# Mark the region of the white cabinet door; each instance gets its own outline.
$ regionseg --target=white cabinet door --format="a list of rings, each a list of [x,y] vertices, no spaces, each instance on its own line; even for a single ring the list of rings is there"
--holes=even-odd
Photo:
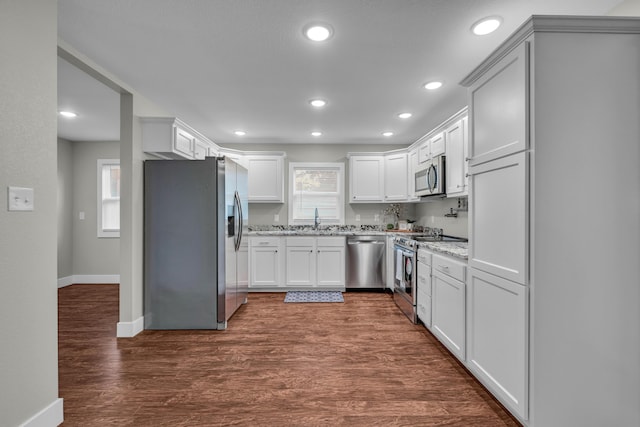
[[[407,201],[419,201],[420,199],[415,193],[415,173],[418,169],[418,163],[419,165],[418,156],[418,150],[419,149],[415,148],[408,152],[408,163],[407,182],[408,194]]]
[[[351,156],[349,161],[350,173],[350,203],[365,202],[384,202],[384,156]]]
[[[470,146],[471,166],[482,163],[524,150],[528,147],[528,78],[529,60],[528,43],[524,42],[492,67],[492,70],[476,81],[470,89],[470,112],[472,116],[470,132]]]
[[[431,158],[444,154],[446,149],[445,146],[446,136],[444,132],[441,132],[430,138],[430,152]]]
[[[203,141],[199,139],[195,139],[194,146],[194,150],[193,155],[196,160],[203,160],[207,157],[209,148],[207,144]]]
[[[466,184],[467,180],[466,155],[466,148],[467,143],[465,119],[461,119],[449,127],[445,130],[446,140],[446,189],[447,197],[459,197],[467,195],[467,188]]]
[[[385,156],[384,165],[385,179],[384,183],[385,193],[385,202],[402,201],[407,201],[407,153],[396,153]]]
[[[282,252],[280,242],[282,238],[276,237],[252,237],[250,241],[250,288],[272,288],[285,286],[282,276],[284,255]]]
[[[528,202],[529,198],[528,181],[528,154],[523,152],[476,166],[470,166],[470,183],[469,206],[470,213],[469,248],[469,266],[476,268],[521,284],[527,284],[528,272]]]
[[[432,331],[441,342],[457,357],[464,362],[465,358],[465,284],[442,273],[433,269],[432,274]]]
[[[247,156],[248,170],[248,201],[254,203],[284,203],[283,156],[264,156]]]
[[[478,270],[471,268],[467,293],[467,366],[476,376],[503,404],[523,418],[527,420],[528,400],[528,360],[527,356],[528,352],[528,308],[527,288],[523,286]]]
[[[340,247],[332,246],[321,246],[319,245],[317,249],[317,286],[323,288],[345,288],[345,249],[344,245]]]
[[[174,126],[174,137],[173,141],[174,145],[173,147],[174,151],[183,155],[188,158],[193,158],[194,154],[195,142],[195,138],[189,133],[185,130],[178,126]]]
[[[431,314],[432,306],[432,298],[418,288],[417,297],[417,305],[416,309],[418,318],[422,321],[427,328],[431,330],[432,324],[432,312]]]
[[[286,246],[286,285],[289,287],[313,287],[316,282],[316,255],[313,246]]]

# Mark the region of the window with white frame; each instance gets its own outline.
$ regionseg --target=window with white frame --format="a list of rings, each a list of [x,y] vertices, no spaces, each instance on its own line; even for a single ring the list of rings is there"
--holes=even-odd
[[[289,163],[289,225],[314,225],[316,209],[322,225],[344,225],[344,163]]]
[[[120,237],[120,183],[121,179],[119,159],[99,159],[97,171],[98,184],[97,188],[98,198],[97,220],[98,228],[98,237]]]

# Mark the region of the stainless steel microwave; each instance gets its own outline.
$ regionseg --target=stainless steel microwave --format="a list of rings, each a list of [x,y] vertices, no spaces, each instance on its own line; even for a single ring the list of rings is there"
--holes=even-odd
[[[432,196],[438,196],[442,197],[446,195],[445,170],[446,163],[444,154],[434,158],[424,164],[419,170],[415,172],[415,191],[416,195],[421,197]]]

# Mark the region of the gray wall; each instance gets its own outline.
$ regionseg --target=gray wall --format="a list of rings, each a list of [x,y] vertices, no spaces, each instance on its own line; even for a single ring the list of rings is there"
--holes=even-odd
[[[289,162],[341,162],[345,164],[345,222],[349,225],[369,225],[378,224],[382,225],[384,218],[381,212],[389,205],[385,204],[348,204],[349,178],[349,163],[347,157],[347,152],[383,152],[403,148],[405,146],[391,145],[382,145],[316,144],[230,144],[226,148],[248,151],[281,151],[286,152],[284,180],[285,184],[285,201],[288,200]],[[288,203],[280,204],[271,203],[267,204],[251,203],[249,207],[249,225],[288,225]],[[404,204],[406,215],[410,220],[415,218],[415,208],[413,204]],[[279,214],[279,222],[275,222],[273,217]],[[375,221],[375,214],[380,214],[379,222]],[[356,222],[356,215],[360,215],[360,222]]]
[[[57,122],[56,112],[57,70],[56,53],[57,31],[57,5],[55,1],[43,0],[6,0],[2,2],[0,17],[0,118],[0,144],[2,151],[0,158],[0,187],[2,191],[0,217],[0,426],[20,425],[44,409],[57,402],[58,394],[56,250],[57,219],[57,149],[56,144]],[[35,210],[31,212],[8,212],[6,206],[6,186],[34,187]]]
[[[112,275],[119,274],[119,238],[97,238],[97,159],[119,159],[120,155],[119,148],[120,142],[73,142],[73,210],[72,214],[73,230],[73,262],[72,269],[74,275]],[[79,212],[85,212],[85,220],[79,220]]]
[[[58,210],[57,218],[58,224],[57,228],[58,232],[58,247],[57,251],[58,261],[58,278],[67,277],[73,274],[73,195],[73,143],[64,139],[58,138],[57,152],[58,154],[57,164],[58,180],[58,200],[57,204]]]

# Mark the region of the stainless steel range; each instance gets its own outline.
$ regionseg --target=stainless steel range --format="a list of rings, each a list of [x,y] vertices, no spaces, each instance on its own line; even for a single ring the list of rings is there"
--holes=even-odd
[[[417,242],[411,238],[398,236],[394,238],[394,300],[396,304],[401,310],[413,323],[417,323],[416,306],[416,300],[417,296],[416,287],[416,260]]]

